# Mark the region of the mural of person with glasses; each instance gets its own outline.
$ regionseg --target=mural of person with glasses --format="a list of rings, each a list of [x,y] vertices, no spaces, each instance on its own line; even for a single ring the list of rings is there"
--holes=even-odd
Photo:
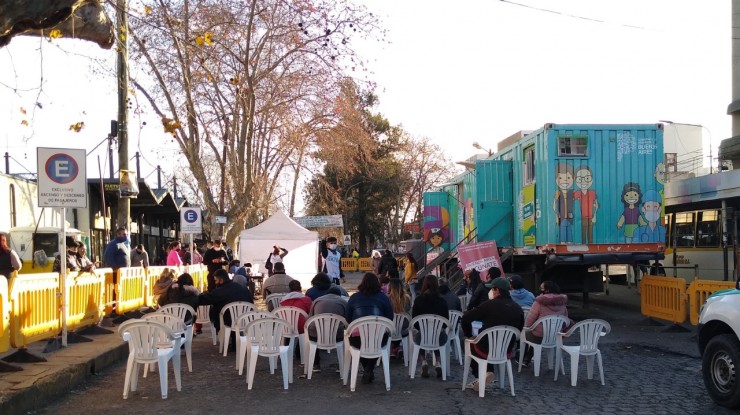
[[[574,181],[573,170],[573,166],[564,162],[559,162],[556,167],[556,183],[558,187],[555,193],[552,209],[554,210],[556,223],[559,227],[559,239],[561,243],[569,243],[573,242],[573,233],[574,203],[572,186]]]
[[[591,189],[593,182],[593,176],[590,168],[586,165],[580,165],[575,172],[575,182],[576,186],[579,190],[575,191],[573,197],[574,201],[579,201],[580,205],[581,229],[581,243],[585,243],[589,244],[594,243],[593,236],[593,229],[596,222],[596,216],[599,206],[595,190]]]

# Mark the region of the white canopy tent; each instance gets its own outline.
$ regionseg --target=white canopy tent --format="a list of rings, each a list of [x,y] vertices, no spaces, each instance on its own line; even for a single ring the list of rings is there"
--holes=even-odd
[[[310,282],[317,272],[318,254],[318,245],[319,239],[318,232],[308,230],[297,223],[280,210],[271,217],[255,227],[241,231],[239,238],[239,259],[241,263],[250,262],[253,266],[253,271],[266,273],[265,262],[274,245],[287,249],[289,253],[283,259],[287,274],[296,279],[300,280],[304,290],[310,287]]]

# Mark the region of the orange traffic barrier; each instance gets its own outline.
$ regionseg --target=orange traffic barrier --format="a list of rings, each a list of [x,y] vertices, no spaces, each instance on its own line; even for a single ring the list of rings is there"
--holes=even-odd
[[[360,258],[359,261],[359,270],[362,271],[372,271],[371,258]]]
[[[358,261],[353,258],[341,258],[341,269],[344,271],[357,271],[357,262]]]
[[[39,274],[28,274],[18,275],[14,280],[10,295],[12,307],[10,317],[11,344],[16,348],[23,348],[29,344],[38,341],[53,338],[61,331],[61,325],[59,308],[60,304],[58,295],[60,278],[58,273],[43,273]]]
[[[74,330],[80,328],[96,325],[103,316],[105,308],[104,297],[105,273],[84,273],[72,272],[67,275],[66,282],[66,288],[69,300],[67,308],[67,312],[66,321],[68,330]]]
[[[118,275],[116,287],[116,301],[117,313],[121,314],[130,311],[137,310],[145,305],[145,298],[144,291],[146,275],[144,267],[132,267],[130,268],[122,268],[118,269]]]
[[[10,326],[9,322],[10,310],[10,303],[7,279],[5,276],[0,276],[0,354],[8,351],[10,344]]]
[[[685,323],[687,314],[686,284],[684,279],[680,278],[671,278],[656,276],[644,276],[641,282],[641,313],[648,317],[653,317],[670,321],[677,324]]]
[[[699,321],[699,316],[701,307],[712,293],[722,290],[735,288],[735,281],[702,280],[697,279],[692,281],[687,290],[688,294],[689,304],[688,306],[689,310],[690,321],[692,325],[697,325]]]

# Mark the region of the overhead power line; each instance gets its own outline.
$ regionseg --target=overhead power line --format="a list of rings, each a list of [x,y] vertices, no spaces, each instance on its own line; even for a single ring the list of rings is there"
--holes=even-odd
[[[588,21],[598,23],[613,24],[624,27],[634,29],[644,30],[648,30],[648,28],[628,24],[611,22],[599,19],[589,17],[585,16],[577,15],[566,13],[555,10],[542,8],[508,0],[499,0],[502,2],[517,6],[539,11],[541,12],[555,14],[570,18]]]

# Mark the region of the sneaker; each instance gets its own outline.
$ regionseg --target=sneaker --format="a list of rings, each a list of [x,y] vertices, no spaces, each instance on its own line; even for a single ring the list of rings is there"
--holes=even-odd
[[[422,366],[422,370],[421,374],[422,378],[429,378],[429,369],[428,364],[424,363]]]
[[[466,385],[466,389],[471,389],[478,393],[479,389],[479,383],[477,379],[474,380]]]
[[[435,369],[437,378],[441,378],[442,376],[442,370],[440,366],[436,366]]]

